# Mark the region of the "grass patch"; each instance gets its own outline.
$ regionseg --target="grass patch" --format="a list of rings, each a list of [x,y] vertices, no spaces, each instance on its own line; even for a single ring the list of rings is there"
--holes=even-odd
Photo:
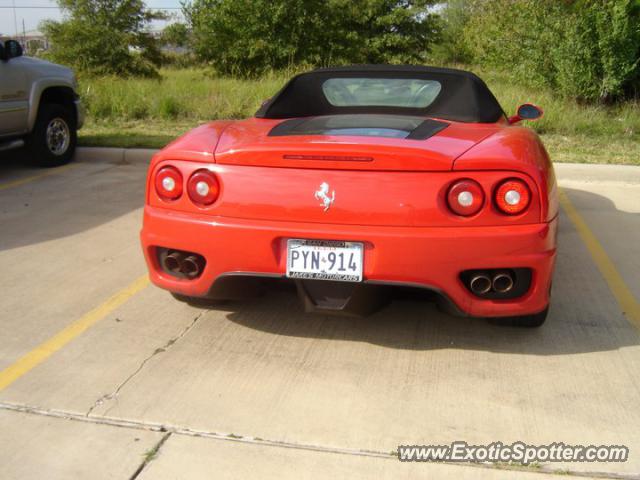
[[[557,162],[578,163],[598,163],[611,164],[640,165],[640,140],[624,137],[612,138],[604,136],[593,136],[581,134],[570,135],[550,134],[541,134],[542,139],[553,161]]]
[[[167,120],[190,120],[205,121],[219,119],[246,117],[254,113],[263,101],[275,93],[286,81],[287,75],[283,73],[267,75],[259,80],[248,80],[212,77],[205,69],[164,69],[159,79],[151,79],[106,77],[84,80],[80,88],[80,94],[87,109],[88,118],[96,122],[144,120],[158,121]]]
[[[87,123],[80,133],[80,144],[87,146],[138,147],[160,148],[195,126],[216,119],[237,119],[252,116],[263,101],[279,90],[294,72],[271,73],[257,80],[223,78],[211,76],[205,69],[164,69],[160,79],[124,79],[109,77],[85,80],[81,85],[80,92],[87,109]],[[528,124],[540,133],[554,161],[585,163],[611,163],[640,165],[640,102],[629,102],[615,106],[585,105],[559,97],[549,90],[526,88],[512,82],[508,74],[492,71],[474,70],[486,81],[508,114],[512,114],[520,103],[534,102],[545,110],[543,119]]]
[[[507,114],[513,114],[519,104],[530,102],[540,106],[544,111],[544,117],[537,121],[528,124],[542,134],[550,134],[568,136],[579,136],[616,138],[622,140],[640,142],[640,103],[636,101],[631,101],[610,106],[602,105],[586,105],[560,97],[549,90],[527,88],[512,82],[507,74],[493,71],[475,70],[494,93]]]
[[[89,118],[85,125],[79,132],[79,145],[84,146],[119,147],[126,148],[162,148],[177,137],[204,122],[195,120],[189,121],[179,121],[171,122],[160,119],[151,121],[133,120],[124,120],[119,122],[114,120],[104,121],[95,121]]]

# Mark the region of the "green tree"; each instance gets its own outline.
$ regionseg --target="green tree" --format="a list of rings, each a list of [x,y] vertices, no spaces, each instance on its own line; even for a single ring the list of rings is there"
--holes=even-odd
[[[72,66],[76,69],[91,75],[112,74],[122,76],[156,76],[161,57],[156,41],[146,29],[152,20],[165,18],[163,14],[145,9],[145,3],[141,0],[58,0],[58,4],[67,16],[63,21],[46,21],[40,27],[50,39],[50,49],[47,54],[53,61]]]
[[[186,47],[189,42],[189,33],[187,25],[183,23],[174,23],[165,27],[162,33],[162,41],[164,45],[169,45],[177,47]]]
[[[466,63],[470,61],[472,54],[470,49],[466,43],[464,37],[464,31],[466,26],[474,14],[474,10],[478,2],[471,0],[450,0],[440,6],[439,15],[441,33],[439,42],[434,46],[433,53],[435,58],[442,63]]]
[[[413,63],[425,61],[433,43],[439,39],[439,25],[436,14],[430,13],[429,7],[436,2],[424,0],[420,1],[372,0],[335,0],[330,3],[332,10],[344,30],[352,33],[353,48],[358,52],[350,58],[344,59],[349,62],[384,63]]]
[[[200,59],[212,63],[218,71],[225,74],[256,75],[268,70],[300,65],[322,65],[348,63],[421,62],[437,35],[437,23],[427,7],[436,2],[431,0],[194,0],[184,6],[184,12],[192,28],[194,50]]]

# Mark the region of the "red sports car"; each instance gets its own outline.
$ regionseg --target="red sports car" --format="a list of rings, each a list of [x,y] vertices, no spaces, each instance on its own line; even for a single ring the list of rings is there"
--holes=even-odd
[[[518,114],[508,119],[485,83],[474,74],[460,70],[410,66],[357,66],[314,70],[294,77],[250,119],[212,122],[192,130],[155,155],[149,169],[141,239],[152,282],[183,299],[198,297],[217,299],[234,298],[273,278],[293,281],[308,311],[366,314],[379,307],[389,286],[407,286],[435,292],[441,305],[460,315],[499,318],[512,325],[540,326],[546,318],[555,259],[558,216],[557,188],[552,165],[539,138],[532,130],[515,125],[521,120],[538,118],[543,112],[529,103],[519,107]]]

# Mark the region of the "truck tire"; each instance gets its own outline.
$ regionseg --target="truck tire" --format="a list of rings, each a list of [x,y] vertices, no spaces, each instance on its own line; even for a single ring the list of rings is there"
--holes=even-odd
[[[72,108],[59,104],[53,104],[45,103],[40,106],[34,129],[27,139],[27,146],[32,156],[32,162],[43,167],[54,167],[66,164],[72,159],[77,143],[77,131],[76,118]]]

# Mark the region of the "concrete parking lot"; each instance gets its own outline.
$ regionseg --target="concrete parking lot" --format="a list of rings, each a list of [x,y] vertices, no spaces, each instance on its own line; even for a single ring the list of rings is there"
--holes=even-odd
[[[138,241],[148,152],[104,154],[99,150],[83,150],[78,162],[52,171],[27,168],[18,154],[0,163],[0,479],[22,479],[341,478],[545,478],[567,473],[590,478],[640,478],[640,167],[560,165],[556,169],[563,194],[558,260],[550,316],[543,328],[531,330],[496,326],[481,320],[451,317],[418,299],[400,299],[369,318],[338,318],[304,314],[293,292],[279,288],[256,300],[196,307],[175,301],[168,293],[149,285]],[[457,439],[473,444],[509,442],[628,445],[631,455],[626,463],[539,464],[524,468],[453,464],[401,463],[391,455],[399,444],[448,444]]]

